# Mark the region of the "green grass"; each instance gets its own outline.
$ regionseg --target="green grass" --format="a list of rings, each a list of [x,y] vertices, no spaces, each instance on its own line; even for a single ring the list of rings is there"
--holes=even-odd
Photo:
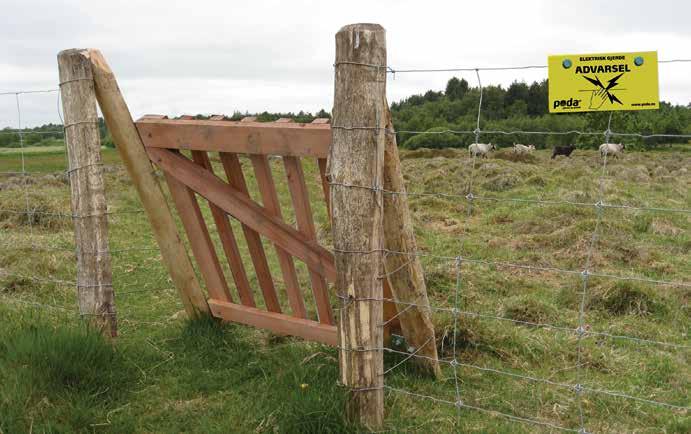
[[[69,189],[64,177],[64,150],[46,148],[26,153],[27,170],[42,172],[28,179],[0,174],[0,432],[353,432],[342,417],[346,394],[337,384],[337,352],[331,348],[238,325],[221,325],[209,320],[186,322],[176,292],[164,270],[144,214],[119,212],[141,207],[114,150],[103,149],[110,211],[109,223],[120,337],[111,345],[78,324],[72,284],[38,281],[29,277],[75,281],[74,244],[69,215]],[[535,198],[593,203],[597,200],[600,165],[596,152],[577,150],[571,159],[550,160],[547,150],[517,159],[505,150],[478,162],[474,171],[465,150],[402,150],[402,162],[409,192],[457,193],[459,197],[410,196],[419,249],[431,255],[476,258],[581,271],[597,216],[592,207],[477,200],[469,217],[464,194],[471,175],[476,197]],[[492,315],[529,323],[547,323],[570,328],[578,326],[581,276],[464,262],[462,266],[459,309],[487,316],[461,316],[456,328],[456,357],[461,363],[574,384],[577,380],[577,338],[575,334],[491,319]],[[691,280],[691,217],[686,213],[606,209],[591,262],[597,273],[686,282]],[[690,351],[605,337],[588,337],[582,341],[583,382],[594,388],[619,391],[639,397],[684,406],[690,405]],[[689,288],[590,277],[586,297],[586,325],[591,330],[689,346]],[[687,146],[661,152],[628,152],[622,159],[609,161],[605,184],[606,202],[679,209],[691,209],[691,153]],[[457,369],[462,399],[468,405],[574,428],[580,427],[577,399],[573,391],[463,366]],[[548,428],[513,422],[496,414],[454,407],[388,391],[386,430],[422,432],[551,432]],[[688,413],[590,392],[582,401],[586,429],[591,432],[688,432],[691,428]],[[454,372],[447,364],[437,382],[422,376],[408,361],[386,375],[387,385],[446,400],[455,401]],[[452,260],[426,255],[423,260],[430,299],[435,306],[453,308],[457,274]],[[332,239],[314,163],[304,162],[320,242],[328,247]],[[442,310],[433,315],[441,357],[453,356],[453,318]],[[285,220],[294,225],[295,220],[281,162],[272,162]],[[258,288],[239,224],[232,222],[253,288]],[[0,172],[21,170],[18,152],[0,153]],[[296,263],[310,314],[314,316],[307,268]],[[274,248],[264,244],[281,295],[284,289]],[[259,197],[249,162],[242,159],[252,196]],[[27,191],[34,219],[8,211],[26,209]],[[403,358],[386,354],[386,368],[395,366]],[[211,222],[208,206],[200,200],[205,217]],[[63,309],[34,307],[33,302]],[[218,236],[211,234],[220,252]]]

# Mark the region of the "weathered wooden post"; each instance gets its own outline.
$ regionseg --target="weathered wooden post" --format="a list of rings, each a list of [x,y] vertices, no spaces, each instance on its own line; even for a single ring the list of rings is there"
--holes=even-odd
[[[80,315],[108,336],[113,337],[117,336],[117,326],[112,281],[112,271],[108,240],[107,204],[105,196],[100,149],[101,145],[98,123],[93,77],[91,65],[83,50],[72,49],[60,52],[58,56],[58,63],[61,97],[64,115],[64,128],[69,164],[68,174],[71,193],[71,206],[74,224],[77,264],[77,293]]]
[[[92,67],[97,99],[104,117],[117,149],[134,184],[150,222],[162,255],[163,261],[174,283],[180,294],[187,313],[191,318],[209,312],[207,301],[197,279],[186,251],[177,231],[174,219],[160,187],[154,175],[154,171],[125,101],[119,89],[115,76],[99,50],[91,49],[81,54],[89,59]]]
[[[333,233],[337,273],[336,290],[342,302],[338,323],[340,376],[342,383],[351,391],[346,410],[350,420],[373,430],[383,423],[384,411],[383,374],[382,281],[379,277],[382,262],[383,232],[382,224],[383,206],[382,194],[386,112],[386,51],[385,30],[377,24],[354,24],[343,27],[336,35],[335,88],[332,128],[332,145],[330,159],[331,202],[333,211]]]
[[[416,359],[416,363],[438,378],[441,373],[438,361],[435,332],[431,319],[431,313],[422,266],[416,253],[417,247],[404,181],[401,170],[395,134],[386,134],[384,176],[384,187],[387,191],[401,193],[384,195],[384,243],[387,251],[396,252],[387,255],[384,261],[384,271],[399,313],[398,318],[409,350],[422,357]],[[393,131],[393,121],[387,105],[386,114],[386,128]]]

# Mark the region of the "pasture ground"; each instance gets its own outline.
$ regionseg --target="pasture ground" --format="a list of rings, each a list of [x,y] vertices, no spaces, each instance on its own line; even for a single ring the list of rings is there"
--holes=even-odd
[[[187,322],[175,291],[162,266],[145,215],[139,212],[138,199],[113,149],[103,149],[111,217],[109,222],[120,336],[112,346],[79,325],[74,293],[75,262],[64,149],[33,150],[26,156],[26,170],[42,172],[28,177],[0,174],[0,433],[39,432],[350,432],[342,416],[345,396],[337,384],[337,351],[331,348],[236,325],[220,325],[210,320]],[[550,160],[548,150],[518,159],[505,149],[477,162],[475,171],[465,150],[421,150],[401,152],[409,193],[452,193],[446,196],[411,194],[410,202],[422,257],[431,303],[440,307],[453,308],[457,279],[454,256],[581,271],[598,215],[594,206],[488,200],[514,198],[596,203],[601,165],[596,151],[576,150],[571,159]],[[551,324],[572,329],[577,328],[582,280],[578,274],[462,262],[459,309],[473,314],[460,317],[455,340],[462,402],[488,411],[464,409],[388,391],[386,429],[395,432],[550,432],[550,428],[516,422],[492,413],[496,411],[576,429],[580,426],[577,394],[573,390],[477,369],[470,365],[572,384],[578,383],[577,335],[524,323]],[[588,330],[684,345],[680,348],[601,336],[590,336],[582,340],[582,384],[681,406],[690,406],[689,288],[591,276],[584,301]],[[606,208],[592,258],[592,270],[605,274],[684,282],[691,281],[691,215],[687,213]],[[629,152],[621,159],[609,161],[605,185],[605,203],[676,209],[691,209],[691,151],[688,146],[653,152]],[[691,419],[686,412],[593,392],[582,395],[583,418],[588,432],[691,432]],[[452,401],[456,400],[452,367],[444,366],[444,378],[437,382],[420,375],[409,360],[386,375],[387,385]],[[330,246],[330,230],[318,182],[316,164],[305,165],[320,240]],[[446,312],[434,313],[440,356],[448,359],[453,353],[453,318]],[[22,170],[18,150],[0,153],[0,173]],[[285,218],[294,223],[286,184],[277,180]],[[465,195],[471,175],[476,199],[469,218]],[[238,236],[253,287],[257,287],[242,236]],[[308,291],[310,278],[303,264],[298,264],[299,278]],[[273,270],[279,270],[273,248],[265,244]],[[386,353],[385,364],[390,368],[403,359]],[[25,211],[27,202],[35,213],[31,219],[11,211]],[[284,176],[280,161],[273,161],[276,180]],[[252,175],[247,178],[254,197],[259,196]],[[273,274],[280,287],[280,271]]]

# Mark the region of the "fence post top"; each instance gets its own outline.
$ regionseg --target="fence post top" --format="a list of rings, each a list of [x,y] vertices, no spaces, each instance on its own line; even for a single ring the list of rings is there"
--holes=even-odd
[[[75,54],[86,55],[88,56],[89,49],[85,48],[71,48],[69,49],[62,50],[57,54],[58,58]]]
[[[385,31],[384,27],[379,24],[373,23],[355,23],[353,24],[349,24],[344,26],[340,29],[338,33],[351,31],[353,30],[366,31],[370,31],[374,32],[379,31]]]

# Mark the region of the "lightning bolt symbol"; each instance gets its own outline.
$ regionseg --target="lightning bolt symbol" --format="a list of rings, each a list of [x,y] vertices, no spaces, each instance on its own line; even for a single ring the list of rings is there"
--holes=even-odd
[[[622,73],[607,81],[609,82],[608,83],[608,85],[605,90],[608,90],[614,87],[619,84],[617,81],[620,77],[622,77],[624,73]]]
[[[590,78],[586,76],[582,76],[591,83],[603,89],[604,89],[604,87],[597,76],[595,76],[595,79]]]
[[[610,103],[612,103],[615,101],[622,105],[624,104],[614,95],[608,92],[607,93],[608,98],[609,96]]]

